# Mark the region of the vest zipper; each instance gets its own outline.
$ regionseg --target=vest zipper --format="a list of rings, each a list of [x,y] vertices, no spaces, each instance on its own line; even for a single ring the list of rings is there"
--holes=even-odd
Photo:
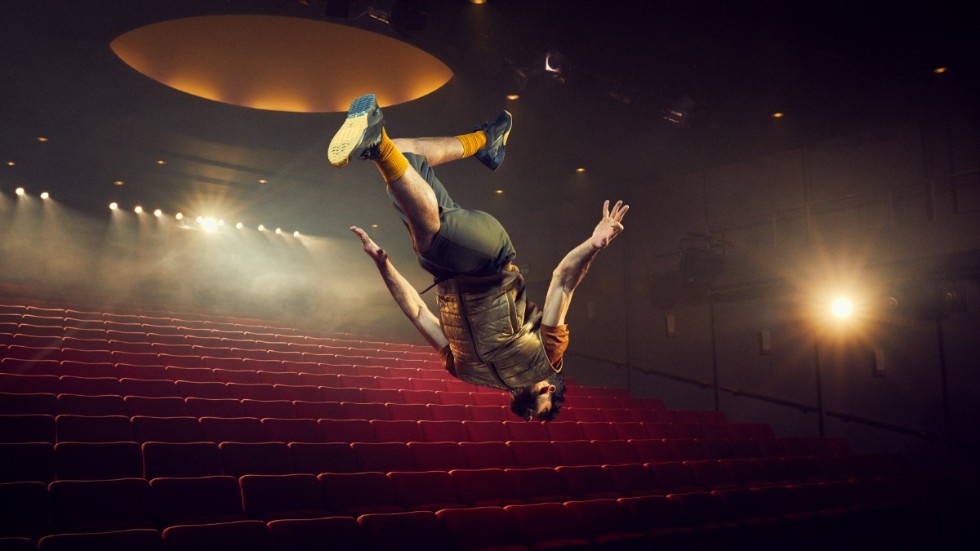
[[[509,390],[515,389],[505,381],[499,373],[496,367],[493,363],[486,360],[479,351],[474,332],[468,316],[468,311],[464,298],[463,300],[462,292],[459,288],[458,283],[454,282],[455,291],[462,318],[472,345],[474,353],[480,362],[488,366],[491,372],[503,386]]]

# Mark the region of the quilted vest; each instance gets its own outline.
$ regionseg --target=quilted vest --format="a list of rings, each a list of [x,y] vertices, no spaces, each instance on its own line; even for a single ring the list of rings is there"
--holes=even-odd
[[[546,354],[540,334],[542,313],[534,304],[526,301],[524,278],[519,272],[505,271],[491,276],[457,276],[439,283],[436,291],[442,328],[448,340],[455,365],[455,377],[477,385],[507,390],[528,386],[551,377],[555,372]]]

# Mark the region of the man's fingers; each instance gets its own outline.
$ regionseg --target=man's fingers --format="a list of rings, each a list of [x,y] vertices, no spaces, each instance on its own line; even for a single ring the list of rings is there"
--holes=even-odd
[[[622,207],[617,214],[617,216],[615,217],[617,221],[622,221],[625,215],[629,209],[629,205],[623,205]]]
[[[605,200],[603,206],[603,218],[604,218],[608,217],[610,213],[609,208],[609,200]]]

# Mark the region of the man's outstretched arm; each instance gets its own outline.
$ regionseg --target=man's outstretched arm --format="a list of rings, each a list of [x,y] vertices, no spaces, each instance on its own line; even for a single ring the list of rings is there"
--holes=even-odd
[[[569,252],[554,270],[544,304],[542,324],[553,327],[563,325],[575,289],[583,279],[598,252],[608,246],[624,229],[622,221],[630,207],[619,200],[610,211],[608,200],[604,202],[602,218],[595,228],[592,236]]]
[[[363,229],[353,225],[350,230],[360,238],[365,252],[375,263],[389,291],[401,309],[426,340],[435,350],[440,351],[449,344],[442,330],[439,319],[431,312],[419,294],[395,268],[390,261],[387,253],[374,242]]]

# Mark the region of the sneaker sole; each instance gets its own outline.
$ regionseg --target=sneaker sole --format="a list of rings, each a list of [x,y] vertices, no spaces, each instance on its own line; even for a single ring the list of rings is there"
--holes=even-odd
[[[376,106],[376,100],[373,93],[360,97],[353,101],[348,112],[348,117],[332,139],[328,148],[328,160],[334,166],[340,168],[345,166],[349,163],[351,154],[361,141],[369,123],[369,114]]]
[[[508,130],[504,134],[502,140],[502,145],[506,146],[509,135],[513,128],[513,116],[509,111],[505,111],[508,116],[510,124]]]

